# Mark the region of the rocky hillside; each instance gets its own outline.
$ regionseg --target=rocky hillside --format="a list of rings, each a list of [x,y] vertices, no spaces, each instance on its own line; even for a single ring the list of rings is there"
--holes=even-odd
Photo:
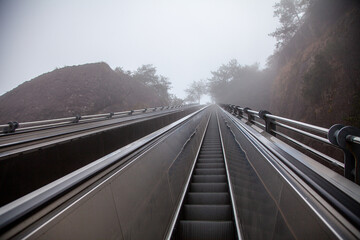
[[[61,68],[42,75],[24,83],[0,97],[0,123],[6,123],[9,121],[17,121],[21,122],[64,117],[79,115],[103,113],[148,107],[165,105],[166,103],[155,93],[154,89],[132,78],[125,74],[121,74],[112,70],[106,63],[94,63],[88,64]]]
[[[272,100],[270,110],[276,114],[330,128],[333,123],[340,123],[360,127],[360,30],[360,6],[359,1],[341,0],[319,0],[312,3],[305,22],[287,46],[277,53],[278,63],[278,73],[274,84]]]

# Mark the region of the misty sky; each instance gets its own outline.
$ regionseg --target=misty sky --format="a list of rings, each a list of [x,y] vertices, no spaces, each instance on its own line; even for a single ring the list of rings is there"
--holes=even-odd
[[[37,76],[61,67],[103,61],[109,64],[113,69],[118,66],[132,71],[143,64],[152,64],[157,67],[158,73],[170,78],[173,88],[171,92],[182,98],[185,97],[184,89],[194,80],[210,78],[210,72],[234,58],[242,65],[257,62],[264,67],[267,57],[273,53],[275,40],[267,35],[279,25],[277,19],[273,17],[273,7],[275,0],[121,0],[103,0],[99,1],[83,0],[0,0],[0,95]]]

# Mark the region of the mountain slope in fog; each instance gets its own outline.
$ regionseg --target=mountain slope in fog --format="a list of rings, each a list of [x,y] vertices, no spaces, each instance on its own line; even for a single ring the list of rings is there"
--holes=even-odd
[[[124,74],[119,74],[114,71],[105,63],[88,64],[61,68],[42,75],[24,83],[0,97],[0,123],[6,123],[9,121],[16,121],[20,122],[74,116],[78,114],[81,115],[102,113],[142,108],[146,107],[163,105],[164,101],[158,97],[153,89],[134,79]]]
[[[353,125],[360,127],[360,44],[360,5],[358,1],[320,0],[314,2],[310,9],[307,19],[291,41],[278,53],[279,63],[278,73],[274,85],[274,90],[270,110],[276,114],[326,127],[330,127],[334,123]]]

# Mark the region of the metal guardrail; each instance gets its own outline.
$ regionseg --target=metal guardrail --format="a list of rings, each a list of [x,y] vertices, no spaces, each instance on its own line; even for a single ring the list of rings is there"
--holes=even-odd
[[[73,117],[54,119],[38,121],[18,123],[17,121],[11,121],[6,124],[0,125],[0,133],[7,134],[16,132],[20,130],[25,131],[38,130],[44,128],[62,126],[69,124],[97,121],[105,120],[127,116],[137,114],[153,112],[157,111],[174,109],[181,108],[185,106],[191,106],[189,105],[178,105],[174,106],[168,106],[148,108],[118,112],[113,112],[101,114],[89,115],[85,115],[83,116],[77,115]]]
[[[349,126],[345,126],[338,124],[334,125],[329,129],[302,122],[274,115],[265,110],[255,111],[247,107],[243,108],[239,106],[228,104],[220,104],[221,107],[237,117],[246,119],[249,123],[257,125],[273,136],[279,136],[285,139],[299,147],[313,154],[334,166],[344,171],[344,176],[360,185],[360,169],[359,165],[360,151],[360,129]],[[344,154],[344,162],[341,162],[331,157],[326,154],[311,147],[305,143],[291,137],[285,133],[278,130],[277,126],[291,131],[316,141],[342,150]]]

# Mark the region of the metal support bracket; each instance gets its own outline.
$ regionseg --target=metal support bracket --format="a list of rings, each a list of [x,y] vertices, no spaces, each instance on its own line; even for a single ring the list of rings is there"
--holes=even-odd
[[[15,132],[15,130],[19,127],[19,123],[15,121],[10,121],[12,122],[8,122],[8,124],[9,126],[4,128],[3,131],[3,133],[11,133]]]
[[[252,114],[247,111],[252,109],[249,109],[251,108],[246,107],[243,109],[244,113],[246,113],[248,116],[248,121],[246,122],[253,124],[255,120],[255,118]]]
[[[270,119],[266,117],[266,114],[271,114],[271,113],[265,110],[260,110],[259,113],[259,117],[265,121],[265,131],[274,136],[276,136],[275,132],[273,131],[276,131],[276,124]]]
[[[78,123],[81,118],[81,116],[80,115],[76,115],[75,118],[72,123]]]
[[[237,112],[236,116],[239,118],[243,118],[243,112],[240,108],[239,106],[234,107],[236,108],[236,112]]]
[[[328,140],[332,143],[338,146],[343,150],[344,154],[344,161],[345,167],[344,176],[349,179],[360,185],[360,170],[359,166],[360,152],[360,144],[354,141],[354,138],[360,137],[360,130],[354,127],[348,126],[344,126],[339,124],[335,124],[329,129],[328,136]]]

